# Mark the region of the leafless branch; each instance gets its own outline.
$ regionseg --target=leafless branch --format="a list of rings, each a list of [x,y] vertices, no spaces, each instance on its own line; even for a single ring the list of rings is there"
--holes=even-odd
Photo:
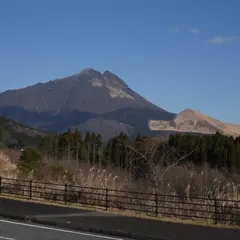
[[[164,174],[173,167],[175,166],[181,161],[189,156],[194,152],[197,150],[195,149],[189,153],[185,155],[179,159],[174,163],[173,164],[168,166],[163,172],[160,176],[160,179],[163,178]]]
[[[124,147],[126,147],[126,148],[130,149],[135,153],[136,153],[147,161],[148,161],[148,158],[143,154],[137,150],[133,147],[129,145],[128,145]],[[117,144],[115,145],[124,146],[122,144]]]
[[[174,149],[176,142],[175,142],[171,148],[164,154],[163,155],[160,159],[158,163],[160,163],[173,149],[174,151]]]

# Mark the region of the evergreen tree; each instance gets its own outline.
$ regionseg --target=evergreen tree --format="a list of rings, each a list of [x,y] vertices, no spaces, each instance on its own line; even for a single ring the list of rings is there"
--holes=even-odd
[[[70,159],[70,155],[71,147],[73,139],[73,137],[71,129],[69,127],[67,134],[66,132],[65,137],[67,144],[67,158],[69,162]]]
[[[207,151],[206,144],[203,138],[200,148],[200,162],[202,165],[207,163]]]
[[[97,140],[96,135],[97,134],[93,133],[91,135],[91,156],[90,160],[93,165],[94,165],[96,164],[95,159],[96,161],[96,157],[97,151],[96,153],[97,147],[96,149]]]
[[[236,153],[236,148],[233,140],[230,140],[229,142],[228,151],[227,166],[228,170],[231,171],[235,170],[236,164],[237,166],[236,162],[237,158],[235,157],[237,156]]]
[[[85,139],[84,138],[84,143],[86,150],[87,155],[86,153],[86,155],[88,164],[90,164],[90,154],[91,140],[91,136],[90,132],[86,132]]]
[[[103,150],[103,146],[104,148],[103,141],[102,137],[99,133],[96,138],[96,147],[97,149],[96,152],[97,150],[96,161],[98,165],[99,163],[100,167],[103,163],[102,164]]]
[[[28,149],[24,149],[21,154],[18,162],[17,165],[18,168],[22,174],[27,175],[33,170],[37,170],[42,164],[43,163],[43,159],[41,154],[39,150],[31,148],[26,148]]]
[[[59,143],[59,135],[57,134],[55,135],[54,136],[54,154],[55,158],[59,158],[60,157],[59,154],[59,148],[58,150],[59,146],[58,147]]]
[[[76,127],[73,137],[73,147],[76,158],[76,160],[79,164],[79,158],[81,159],[83,158],[82,153],[83,143],[82,136],[78,129]]]
[[[59,158],[61,158],[65,156],[66,156],[67,146],[68,143],[66,139],[66,133],[62,134],[60,134],[58,140],[58,152]]]

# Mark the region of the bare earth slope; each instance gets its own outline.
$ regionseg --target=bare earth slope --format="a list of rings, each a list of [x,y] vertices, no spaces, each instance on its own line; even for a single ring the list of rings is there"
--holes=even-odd
[[[194,133],[213,134],[217,132],[218,131],[224,134],[233,136],[235,137],[240,135],[240,125],[228,123],[225,123],[218,120],[214,119],[195,110],[191,109],[186,109],[179,114],[172,120],[168,121],[156,120],[150,120],[149,123],[149,127],[151,131],[166,131],[187,132]]]

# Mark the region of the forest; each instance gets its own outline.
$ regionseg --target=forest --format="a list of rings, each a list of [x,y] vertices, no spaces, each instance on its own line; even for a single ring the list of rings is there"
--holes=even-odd
[[[154,165],[160,164],[165,167],[175,163],[177,159],[182,158],[179,164],[193,164],[197,166],[201,166],[207,164],[212,168],[230,172],[240,172],[240,137],[235,138],[223,135],[217,132],[215,135],[201,135],[179,134],[172,135],[166,140],[159,140],[138,135],[135,139],[131,139],[125,134],[121,133],[117,136],[104,143],[101,135],[93,133],[87,132],[84,137],[77,129],[72,132],[69,128],[68,132],[61,134],[52,134],[44,137],[41,141],[39,147],[42,153],[57,159],[65,158],[70,159],[74,159],[79,163],[86,162],[95,166],[110,166],[119,168],[121,170],[137,169],[138,173],[141,173],[141,168],[146,170],[150,163]]]
[[[88,187],[117,189],[138,191],[192,197],[216,196],[223,199],[239,200],[240,184],[240,137],[235,138],[223,135],[218,132],[214,135],[174,134],[165,139],[142,136],[131,138],[122,133],[104,143],[102,135],[88,132],[83,134],[77,129],[73,130],[69,129],[66,133],[50,134],[39,137],[37,142],[33,147],[26,144],[17,147],[12,145],[14,155],[18,156],[14,161],[10,161],[4,152],[0,155],[1,165],[0,174],[5,177],[25,179],[32,179],[36,181],[63,183]],[[24,150],[20,152],[23,146]]]

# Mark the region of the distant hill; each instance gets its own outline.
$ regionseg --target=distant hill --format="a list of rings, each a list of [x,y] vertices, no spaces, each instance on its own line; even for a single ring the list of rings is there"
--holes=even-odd
[[[44,133],[40,131],[26,126],[15,121],[13,121],[4,117],[0,117],[0,146],[1,148],[6,147],[16,147],[33,146],[39,143],[40,139],[44,136]]]
[[[169,121],[153,120],[149,121],[149,127],[151,131],[167,131],[182,132],[195,133],[210,134],[214,134],[217,132],[235,137],[240,135],[240,125],[236,124],[226,123],[220,121],[212,118],[208,116],[193,109],[186,109],[180,113],[173,119]]]
[[[77,127],[82,131],[92,131],[103,134],[104,139],[111,137],[122,131],[128,134],[140,133],[142,134],[149,132],[148,121],[152,119],[163,120],[171,120],[176,114],[167,111],[153,104],[132,90],[124,81],[114,74],[109,71],[102,73],[90,68],[87,68],[71,76],[44,83],[39,83],[35,85],[20,89],[6,91],[0,94],[0,115],[5,116],[33,127],[52,132],[61,132],[70,127],[74,128]]]

